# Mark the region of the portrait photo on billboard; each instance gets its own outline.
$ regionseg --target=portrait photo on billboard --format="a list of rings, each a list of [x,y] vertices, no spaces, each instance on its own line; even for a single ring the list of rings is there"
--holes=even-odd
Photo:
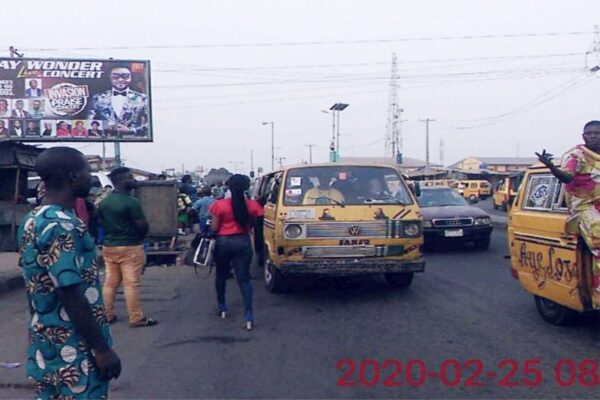
[[[7,119],[0,119],[0,138],[6,138],[10,136],[9,129],[9,120]]]
[[[150,62],[146,60],[124,60],[0,58],[0,119],[4,119],[8,135],[0,135],[0,140],[30,141],[34,142],[55,141],[102,141],[153,142],[150,83]]]

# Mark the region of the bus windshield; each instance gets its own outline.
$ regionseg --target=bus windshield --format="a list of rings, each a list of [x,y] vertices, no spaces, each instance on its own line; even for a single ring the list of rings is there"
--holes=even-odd
[[[413,203],[407,187],[396,170],[388,167],[352,166],[327,166],[323,167],[309,167],[292,169],[288,171],[285,186],[284,205],[333,205],[396,204],[408,205]]]

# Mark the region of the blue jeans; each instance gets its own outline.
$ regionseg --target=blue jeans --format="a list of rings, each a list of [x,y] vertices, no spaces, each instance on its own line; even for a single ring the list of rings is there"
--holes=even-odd
[[[218,303],[220,307],[226,305],[225,296],[226,282],[229,274],[232,268],[234,269],[236,278],[241,292],[246,312],[252,312],[252,305],[253,289],[250,280],[250,275],[249,270],[253,255],[251,239],[247,233],[242,235],[238,235],[218,236],[216,240],[215,254],[216,270],[215,284]]]

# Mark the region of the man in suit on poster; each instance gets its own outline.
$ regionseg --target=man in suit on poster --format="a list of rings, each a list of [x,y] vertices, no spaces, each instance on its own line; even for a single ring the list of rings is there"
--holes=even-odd
[[[25,90],[25,96],[28,97],[41,97],[43,93],[41,88],[38,87],[39,83],[36,79],[32,79],[30,80],[29,81],[29,86],[30,87]]]
[[[122,66],[113,67],[110,73],[110,77],[112,86],[110,90],[96,94],[92,100],[88,115],[88,119],[92,120],[104,120],[108,121],[109,130],[115,129],[119,136],[126,135],[139,135],[143,128],[142,123],[143,119],[147,119],[147,96],[130,88],[132,76],[130,68]]]
[[[24,104],[23,100],[20,99],[15,101],[15,106],[12,112],[11,116],[14,118],[28,118],[30,117],[30,113],[24,109]]]
[[[0,120],[0,137],[7,136],[9,136],[9,132],[7,126],[6,128],[6,124],[5,120]]]

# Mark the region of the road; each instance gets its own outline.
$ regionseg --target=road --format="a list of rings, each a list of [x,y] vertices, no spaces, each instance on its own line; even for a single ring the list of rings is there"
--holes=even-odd
[[[297,282],[292,293],[281,295],[268,294],[260,281],[255,281],[256,330],[249,332],[242,330],[241,299],[236,285],[230,284],[228,291],[232,313],[230,319],[220,320],[213,313],[215,301],[212,278],[196,277],[190,267],[150,268],[144,280],[144,302],[147,313],[159,319],[161,324],[153,328],[129,329],[123,321],[113,326],[117,350],[123,359],[124,373],[111,387],[111,398],[453,398],[478,399],[506,398],[517,399],[598,398],[599,387],[586,388],[577,383],[570,387],[561,387],[555,383],[554,366],[564,358],[578,362],[588,358],[598,359],[600,352],[600,320],[597,315],[584,316],[572,327],[556,327],[543,322],[537,313],[532,299],[510,275],[505,230],[495,229],[489,251],[479,251],[466,247],[428,253],[426,272],[418,276],[409,290],[392,290],[380,278],[309,281]],[[25,307],[23,293],[13,292],[1,298],[0,329],[2,361],[21,360],[25,347]],[[452,358],[463,364],[462,380],[456,382],[428,376],[424,383],[418,381],[413,367],[413,388],[408,384],[404,369],[396,378],[403,386],[390,388],[383,383],[394,369],[391,358],[407,364],[410,360],[421,360],[430,372],[439,372],[442,364],[453,366]],[[31,397],[30,389],[6,389],[7,382],[22,381],[22,369],[0,371],[0,397]],[[522,386],[525,361],[541,359],[542,382],[531,387]],[[522,384],[516,387],[503,387],[498,383],[509,371],[508,365],[500,369],[498,364],[507,359],[514,359],[520,367],[514,379]],[[350,388],[336,385],[345,373],[335,365],[343,359],[354,360],[358,370],[347,379],[358,384]],[[466,386],[466,379],[475,369],[463,365],[468,360],[480,360],[484,367],[480,387]],[[373,387],[360,383],[358,368],[363,360],[376,360],[381,370],[380,381],[375,381],[373,362],[365,362],[363,381]],[[490,372],[498,373],[497,377],[487,377]],[[453,379],[450,367],[446,378]],[[120,311],[124,313],[124,304],[119,302]]]
[[[508,217],[508,212],[506,212],[500,209],[494,209],[493,204],[493,199],[490,197],[484,200],[481,200],[474,205],[482,209],[488,213],[495,216],[504,217]]]

